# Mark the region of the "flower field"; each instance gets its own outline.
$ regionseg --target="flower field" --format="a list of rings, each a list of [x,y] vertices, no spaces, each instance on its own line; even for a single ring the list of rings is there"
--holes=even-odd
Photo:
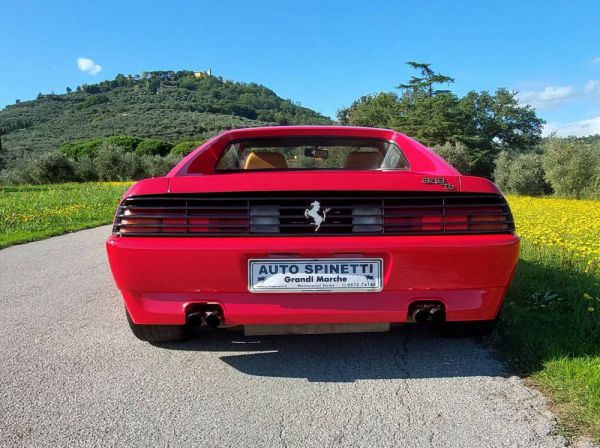
[[[512,196],[509,200],[516,222],[519,235],[528,243],[536,247],[542,252],[548,248],[555,248],[561,251],[565,257],[571,258],[576,262],[582,262],[587,265],[583,270],[590,271],[597,271],[600,267],[600,201]]]
[[[108,182],[110,183],[97,183],[46,185],[30,185],[14,187],[0,187],[0,248],[15,244],[26,242],[109,223],[112,219],[119,199],[131,183]]]
[[[507,296],[499,329],[499,343],[510,362],[529,377],[533,383],[550,396],[560,416],[564,430],[568,433],[590,435],[600,442],[600,201],[592,201],[552,198],[538,198],[513,196],[508,198],[515,218],[517,230],[523,241],[518,272]]]

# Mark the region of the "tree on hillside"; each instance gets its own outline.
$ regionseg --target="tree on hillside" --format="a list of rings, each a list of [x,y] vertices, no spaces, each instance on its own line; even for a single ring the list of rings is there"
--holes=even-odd
[[[495,93],[471,91],[463,97],[459,97],[450,91],[438,87],[455,82],[453,78],[434,72],[428,63],[408,62],[411,67],[419,71],[420,76],[413,76],[408,82],[396,86],[402,93],[386,92],[361,97],[349,107],[338,111],[338,119],[342,124],[392,128],[399,130],[429,146],[461,143],[467,147],[471,173],[491,177],[494,167],[494,160],[500,151],[507,150],[519,152],[528,151],[540,143],[543,121],[537,117],[534,108],[519,105],[515,92],[500,88]]]
[[[399,107],[399,100],[397,94],[390,92],[383,92],[373,95],[364,96],[354,102],[352,106],[348,108],[339,110],[337,116],[339,122],[346,125],[352,125],[376,127],[392,127],[394,119],[400,114]]]
[[[428,145],[442,145],[448,142],[454,142],[461,141],[464,134],[465,116],[459,105],[459,100],[453,93],[442,92],[431,96],[423,95],[415,97],[404,94],[400,99],[400,113],[393,118],[391,127],[398,129]]]
[[[426,96],[431,97],[439,93],[448,93],[448,90],[438,90],[433,88],[437,84],[447,84],[454,83],[455,79],[435,72],[429,67],[432,64],[410,61],[406,63],[413,68],[413,69],[421,71],[421,77],[412,76],[408,83],[398,85],[396,89],[404,90],[413,93],[424,93]]]
[[[7,132],[5,128],[4,127],[0,127],[0,171],[1,171],[5,168],[4,154],[2,146],[2,138]]]

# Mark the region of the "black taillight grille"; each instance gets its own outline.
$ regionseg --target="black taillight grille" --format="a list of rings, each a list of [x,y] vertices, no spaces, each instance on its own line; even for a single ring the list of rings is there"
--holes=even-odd
[[[300,235],[312,236],[333,235],[424,235],[510,233],[514,232],[514,225],[510,209],[501,195],[484,194],[391,192],[299,192],[295,193],[270,193],[205,195],[195,194],[191,195],[173,194],[131,197],[124,200],[117,212],[113,232],[125,236],[241,236],[252,235],[275,236]]]

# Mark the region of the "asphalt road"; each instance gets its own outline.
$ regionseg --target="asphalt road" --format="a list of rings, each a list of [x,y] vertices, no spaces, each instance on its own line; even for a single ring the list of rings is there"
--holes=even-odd
[[[137,446],[324,447],[328,446],[401,447],[429,446],[436,447],[552,447],[565,445],[542,398],[507,371],[485,348],[472,340],[438,338],[422,328],[404,328],[385,334],[246,337],[239,333],[222,331],[197,335],[191,342],[158,347],[135,340],[125,322],[121,301],[108,270],[103,244],[109,226],[0,250],[0,446]]]

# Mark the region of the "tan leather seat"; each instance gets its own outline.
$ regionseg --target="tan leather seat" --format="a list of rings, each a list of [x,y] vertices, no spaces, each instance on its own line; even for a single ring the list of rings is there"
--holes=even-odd
[[[345,169],[375,169],[379,168],[382,162],[382,157],[381,153],[377,152],[370,152],[354,151],[349,154],[346,159],[344,166]]]
[[[286,169],[288,166],[283,154],[275,152],[259,151],[257,152],[253,152],[248,155],[245,160],[244,167],[245,170],[270,169]]]

